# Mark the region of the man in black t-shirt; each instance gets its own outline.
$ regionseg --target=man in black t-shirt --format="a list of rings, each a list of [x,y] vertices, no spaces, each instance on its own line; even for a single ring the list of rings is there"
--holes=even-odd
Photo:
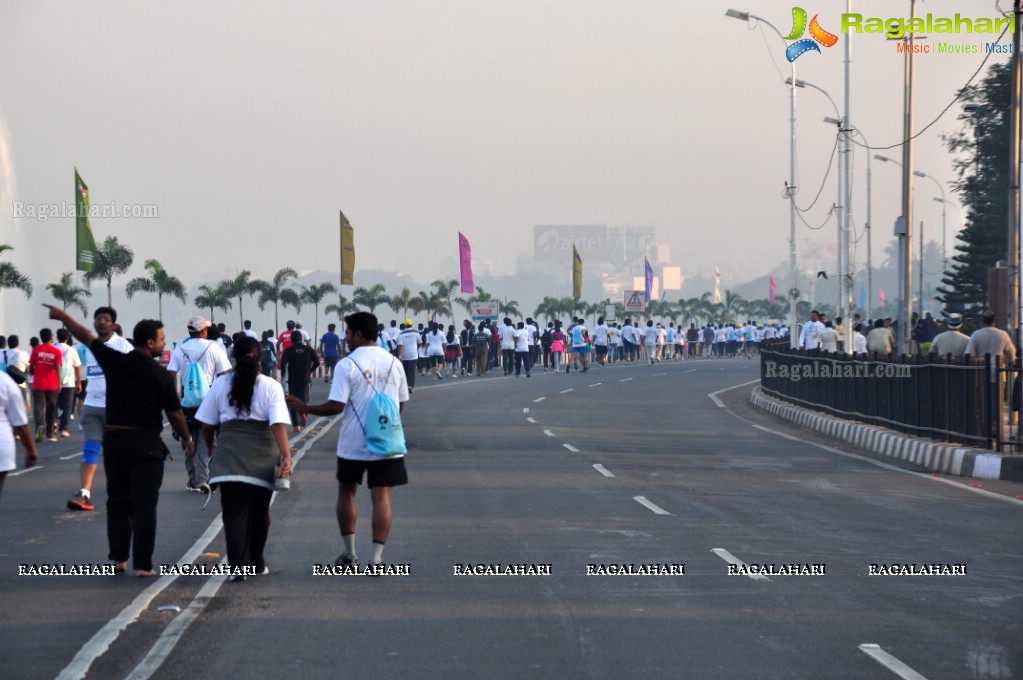
[[[318,357],[311,347],[303,343],[303,337],[300,330],[294,330],[291,334],[292,344],[285,349],[280,358],[282,378],[286,378],[289,394],[300,398],[303,402],[308,403],[309,397],[309,390],[312,372],[318,368],[320,364]],[[294,432],[299,433],[306,424],[307,414],[290,411]]]
[[[110,550],[109,558],[115,562],[115,573],[126,571],[129,552],[133,559],[133,568],[138,576],[157,576],[152,560],[155,543],[157,504],[168,449],[162,439],[163,413],[180,437],[187,455],[194,455],[194,445],[182,412],[176,386],[165,369],[154,360],[163,354],[165,338],[162,322],[154,320],[142,320],[133,328],[134,351],[124,354],[110,348],[59,307],[44,305],[49,311],[49,318],[62,322],[76,339],[86,344],[103,370],[107,380],[106,425],[103,441],[104,467],[107,478],[107,530]]]

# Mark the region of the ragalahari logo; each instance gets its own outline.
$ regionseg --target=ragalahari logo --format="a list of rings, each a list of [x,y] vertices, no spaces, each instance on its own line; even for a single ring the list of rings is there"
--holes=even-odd
[[[799,7],[792,7],[793,22],[792,29],[788,36],[785,36],[785,40],[793,40],[797,41],[788,45],[785,52],[787,60],[791,62],[806,52],[811,50],[821,53],[818,43],[825,47],[832,47],[838,42],[838,36],[827,31],[820,26],[818,22],[819,15],[815,14],[809,23],[809,31],[811,38],[801,38],[807,29],[807,14],[805,10]]]

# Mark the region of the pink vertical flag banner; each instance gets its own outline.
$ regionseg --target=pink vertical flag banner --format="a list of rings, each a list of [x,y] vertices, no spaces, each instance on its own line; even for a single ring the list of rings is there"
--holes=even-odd
[[[775,297],[776,285],[772,275],[769,284],[769,301],[771,305],[775,304]]]
[[[880,303],[881,307],[887,306],[886,305],[885,294],[883,290],[884,289],[879,289],[879,295]]]
[[[468,239],[459,231],[459,250],[460,272],[461,283],[460,290],[464,293],[474,293],[475,289],[471,265],[471,249]]]

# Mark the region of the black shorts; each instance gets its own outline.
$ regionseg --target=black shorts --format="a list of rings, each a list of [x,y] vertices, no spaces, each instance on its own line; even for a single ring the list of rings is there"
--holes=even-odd
[[[327,368],[334,368],[338,362],[339,358],[335,355],[336,356],[324,356],[324,366]]]
[[[387,458],[371,461],[347,459],[338,457],[336,477],[340,483],[362,485],[363,472],[367,472],[367,484],[368,488],[381,487],[393,487],[408,484],[408,479],[403,456],[395,458]]]

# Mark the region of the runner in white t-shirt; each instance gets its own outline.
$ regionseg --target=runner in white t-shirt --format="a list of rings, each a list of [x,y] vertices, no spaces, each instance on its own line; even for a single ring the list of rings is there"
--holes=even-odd
[[[646,355],[647,359],[650,364],[654,364],[657,357],[657,347],[659,331],[652,320],[648,320],[647,324],[643,331],[642,342]]]
[[[609,328],[605,322],[604,317],[599,317],[592,336],[593,345],[597,362],[603,367],[607,360],[609,340]]]
[[[396,401],[400,410],[409,397],[403,370],[394,357],[376,346],[377,334],[377,317],[367,312],[358,312],[345,318],[346,328],[345,338],[352,352],[337,365],[328,401],[317,405],[310,405],[291,397],[287,400],[289,408],[317,415],[333,416],[347,410],[346,417],[342,418],[337,447],[337,478],[339,482],[337,514],[344,550],[334,563],[340,566],[358,565],[355,538],[357,514],[355,495],[365,473],[373,504],[373,556],[370,564],[382,564],[382,554],[391,526],[391,488],[409,483],[403,454],[379,456],[369,452],[363,423],[371,401],[377,392],[383,392]]]
[[[581,362],[583,374],[588,372],[588,347],[590,340],[588,331],[584,325],[582,319],[574,319],[574,325],[570,328],[569,335],[571,342],[571,352],[570,361],[566,363],[566,372],[567,374],[574,363],[578,369],[579,363]]]

